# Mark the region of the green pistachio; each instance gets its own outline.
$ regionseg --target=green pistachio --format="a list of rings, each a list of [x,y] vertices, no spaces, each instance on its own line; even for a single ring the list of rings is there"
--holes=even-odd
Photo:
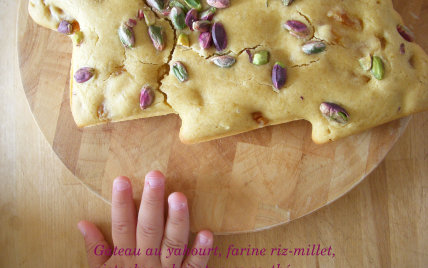
[[[166,44],[166,36],[163,27],[159,26],[151,25],[149,28],[149,35],[153,43],[153,44],[158,51],[162,51],[165,48]]]
[[[188,80],[188,73],[185,67],[182,63],[178,61],[173,64],[173,69],[172,67],[173,72],[176,77],[180,82],[184,82]]]
[[[73,37],[73,41],[76,46],[80,46],[83,41],[83,32],[79,31],[78,31],[74,33]]]
[[[222,55],[224,56],[220,56],[214,57],[211,59],[211,61],[218,66],[224,68],[228,68],[232,66],[236,61],[236,60],[234,57],[226,55]]]
[[[289,6],[293,1],[294,0],[282,0],[282,1],[285,6]]]
[[[197,11],[201,11],[202,7],[202,6],[199,0],[184,0],[184,1],[188,7],[192,9],[193,8],[197,10]]]
[[[381,58],[376,56],[374,56],[373,59],[373,64],[372,69],[371,71],[374,77],[379,80],[382,80],[385,74],[385,71],[383,62]]]
[[[171,10],[170,17],[172,22],[174,26],[177,30],[181,30],[185,28],[186,27],[185,18],[186,15],[181,8],[175,7],[174,6]]]
[[[258,65],[263,65],[268,63],[269,61],[269,52],[267,51],[261,51],[254,54],[253,59],[253,64]]]
[[[154,13],[152,11],[148,10],[144,10],[143,12],[145,20],[145,21],[148,27],[149,26],[154,25],[156,22],[156,17]]]
[[[169,7],[173,8],[174,7],[181,8],[184,13],[185,13],[186,15],[189,10],[186,6],[181,3],[180,1],[174,0],[175,1],[171,1],[169,4]]]
[[[181,33],[178,38],[177,41],[177,45],[185,46],[188,47],[190,46],[189,37],[187,34],[183,33]]]
[[[120,40],[125,48],[131,48],[133,47],[135,42],[134,33],[132,29],[125,24],[122,24],[118,31],[118,33]]]
[[[326,49],[326,45],[324,42],[320,41],[311,41],[302,46],[302,50],[307,54],[316,54],[322,52]]]
[[[367,54],[366,56],[360,59],[359,58],[359,63],[362,69],[366,71],[371,70],[372,66],[372,58],[370,54]]]
[[[165,1],[163,0],[147,0],[147,4],[152,7],[160,11],[164,10],[165,8]]]

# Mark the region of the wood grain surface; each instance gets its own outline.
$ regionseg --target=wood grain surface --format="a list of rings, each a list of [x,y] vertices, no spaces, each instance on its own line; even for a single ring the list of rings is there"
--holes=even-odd
[[[258,230],[278,225],[303,216],[333,201],[351,189],[378,165],[406,127],[410,118],[404,118],[344,139],[324,145],[315,145],[311,138],[312,127],[307,121],[298,121],[257,130],[213,141],[192,145],[183,145],[178,138],[181,121],[178,115],[173,115],[109,124],[81,129],[76,126],[70,112],[69,79],[72,44],[68,37],[36,25],[26,12],[27,0],[22,0],[18,20],[18,53],[22,82],[32,112],[43,134],[65,166],[92,191],[109,203],[113,179],[120,175],[127,175],[132,181],[136,203],[139,205],[145,173],[156,168],[167,175],[167,192],[184,192],[188,198],[191,218],[191,231],[209,229],[218,234],[226,234]]]
[[[215,236],[215,244],[225,256],[228,246],[269,248],[281,246],[291,248],[319,244],[324,247],[332,246],[335,253],[335,258],[315,256],[241,256],[230,258],[212,258],[208,267],[271,267],[280,263],[282,267],[367,267],[426,267],[428,246],[427,229],[428,142],[426,136],[428,129],[428,112],[415,115],[403,135],[385,159],[366,179],[353,190],[335,202],[305,217],[284,225],[261,232],[223,236]],[[95,222],[111,243],[110,206],[87,190],[67,169],[55,155],[34,121],[21,85],[16,50],[15,33],[18,4],[15,0],[1,0],[0,25],[2,36],[0,40],[0,89],[1,119],[0,146],[2,154],[0,185],[0,208],[2,213],[0,219],[0,267],[87,267],[83,241],[76,227],[78,220],[85,219]],[[394,1],[407,23],[416,27],[417,42],[428,52],[428,38],[425,33],[428,29],[428,1]]]

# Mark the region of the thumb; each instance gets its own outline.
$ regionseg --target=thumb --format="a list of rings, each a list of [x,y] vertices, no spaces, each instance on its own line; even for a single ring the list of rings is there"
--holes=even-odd
[[[93,223],[86,221],[81,221],[78,223],[78,227],[84,238],[87,255],[88,262],[90,267],[101,267],[104,263],[108,261],[110,256],[103,254],[109,247],[108,243],[105,240],[102,234],[99,230]]]

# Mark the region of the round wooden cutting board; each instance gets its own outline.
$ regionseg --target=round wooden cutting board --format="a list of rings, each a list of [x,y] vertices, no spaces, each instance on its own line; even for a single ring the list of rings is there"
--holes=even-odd
[[[128,176],[133,184],[135,203],[140,203],[145,173],[155,169],[163,171],[167,178],[167,193],[178,191],[185,193],[189,200],[192,231],[207,229],[219,234],[254,231],[285,223],[308,214],[333,201],[348,192],[379,164],[400,136],[409,121],[409,117],[397,120],[342,140],[324,145],[315,145],[311,138],[311,124],[305,121],[295,121],[209,142],[193,145],[183,145],[178,138],[181,121],[178,115],[173,115],[109,124],[81,129],[76,126],[71,114],[69,100],[69,73],[72,45],[68,37],[36,25],[28,15],[27,8],[28,0],[21,0],[18,18],[18,40],[19,62],[23,86],[34,117],[44,135],[54,151],[69,170],[94,193],[109,203],[114,178],[120,175]],[[417,21],[408,15],[403,16],[409,26]],[[404,4],[395,1],[397,9]]]

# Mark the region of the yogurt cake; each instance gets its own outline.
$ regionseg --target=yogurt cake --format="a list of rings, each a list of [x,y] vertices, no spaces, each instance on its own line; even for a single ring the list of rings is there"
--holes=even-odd
[[[70,98],[72,112],[77,125],[83,127],[113,122],[177,113],[182,120],[180,139],[185,143],[197,143],[240,133],[267,126],[303,119],[310,121],[313,128],[312,139],[320,144],[339,139],[396,119],[428,109],[428,56],[414,41],[414,36],[394,9],[390,0],[229,0],[185,0],[181,1],[149,0],[107,0],[103,1],[83,0],[30,0],[29,13],[36,23],[70,36],[73,40]]]

